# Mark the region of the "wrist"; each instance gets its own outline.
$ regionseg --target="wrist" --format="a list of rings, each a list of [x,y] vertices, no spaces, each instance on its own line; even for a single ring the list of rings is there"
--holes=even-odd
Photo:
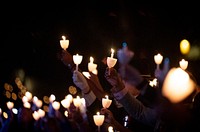
[[[91,89],[83,91],[83,94],[89,94],[91,91]]]

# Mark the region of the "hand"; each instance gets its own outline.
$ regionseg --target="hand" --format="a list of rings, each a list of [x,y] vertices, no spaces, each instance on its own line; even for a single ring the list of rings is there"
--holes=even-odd
[[[73,74],[72,78],[75,85],[79,88],[80,88],[83,93],[87,93],[90,89],[90,88],[85,77],[84,76],[81,72],[75,70],[73,73]]]
[[[123,65],[127,65],[133,57],[134,56],[134,52],[133,52],[130,50],[129,50],[127,46],[123,46],[123,48],[118,50],[117,53],[117,57],[119,61],[120,64]]]
[[[105,115],[105,121],[104,119],[105,122],[110,124],[114,124],[115,119],[112,112],[109,110],[105,108],[102,108],[101,110],[101,114]]]
[[[154,73],[155,77],[161,82],[163,82],[165,78],[165,77],[167,74],[169,70],[169,65],[170,63],[168,58],[165,58],[164,61],[163,69],[156,69]]]
[[[106,70],[105,75],[106,80],[114,87],[110,90],[113,92],[117,92],[125,88],[124,83],[122,80],[121,76],[120,76],[114,68],[108,68],[107,66]]]

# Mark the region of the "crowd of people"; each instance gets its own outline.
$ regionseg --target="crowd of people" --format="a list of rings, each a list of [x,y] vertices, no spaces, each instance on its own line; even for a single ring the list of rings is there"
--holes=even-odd
[[[165,57],[163,67],[155,70],[155,78],[157,78],[157,85],[149,85],[149,79],[143,77],[137,69],[129,63],[135,54],[130,50],[129,50],[127,45],[123,45],[123,48],[118,50],[117,55],[118,63],[117,67],[108,68],[105,59],[101,61],[105,64],[105,70],[103,79],[95,72],[89,72],[90,76],[88,79],[83,73],[81,69],[76,70],[72,55],[66,50],[62,50],[60,58],[64,65],[68,67],[72,74],[72,79],[75,86],[80,89],[82,97],[86,100],[86,116],[84,115],[71,102],[69,117],[64,116],[61,111],[57,111],[49,108],[49,112],[42,118],[36,121],[32,116],[33,110],[22,106],[18,111],[17,117],[10,109],[8,112],[8,118],[1,121],[1,127],[0,132],[9,132],[19,130],[19,131],[48,132],[95,132],[99,131],[98,127],[94,123],[93,117],[99,109],[101,114],[105,116],[105,119],[103,123],[100,127],[101,132],[108,132],[109,125],[113,127],[113,132],[139,132],[143,131],[150,132],[177,132],[200,131],[200,92],[198,85],[193,75],[189,72],[183,70],[195,84],[192,92],[186,97],[180,101],[175,103],[165,96],[163,96],[162,90],[165,79],[171,69],[169,59]],[[113,102],[109,108],[102,108],[102,100],[107,94]],[[101,85],[104,81],[106,85]]]

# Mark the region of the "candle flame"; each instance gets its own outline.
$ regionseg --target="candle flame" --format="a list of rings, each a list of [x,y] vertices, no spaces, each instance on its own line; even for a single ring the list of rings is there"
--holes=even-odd
[[[64,36],[62,36],[62,39],[65,40],[67,38]]]
[[[90,57],[90,63],[93,63],[94,59],[93,57]]]
[[[106,99],[108,99],[108,95],[105,95]]]

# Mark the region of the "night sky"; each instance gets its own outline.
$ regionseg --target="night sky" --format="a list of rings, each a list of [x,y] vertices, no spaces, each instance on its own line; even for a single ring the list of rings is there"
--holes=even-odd
[[[10,6],[9,4],[5,5],[6,9],[1,11],[1,30],[0,71],[0,87],[3,92],[4,83],[9,83],[16,87],[14,83],[15,77],[20,75],[25,86],[37,96],[41,97],[53,93],[59,98],[63,98],[68,91],[68,87],[72,85],[71,74],[67,67],[58,59],[58,55],[62,50],[59,42],[63,34],[71,41],[68,50],[72,55],[78,53],[83,55],[84,59],[80,66],[85,71],[89,60],[89,56],[93,56],[97,64],[101,65],[103,57],[110,55],[110,48],[116,49],[121,48],[123,42],[126,42],[131,50],[135,52],[134,61],[139,59],[141,51],[145,51],[147,59],[150,61],[151,68],[155,68],[153,56],[159,52],[165,57],[170,59],[172,66],[178,66],[178,61],[184,57],[179,50],[179,44],[182,39],[186,39],[190,41],[191,45],[199,46],[200,34],[200,22],[199,18],[200,14],[199,9],[185,4],[181,6],[153,5],[135,4],[128,0],[124,1],[116,1],[99,0],[90,2],[88,1],[77,2],[54,3],[38,4],[40,3],[19,4]],[[199,62],[199,58],[194,60],[189,60],[189,65],[188,69],[198,78],[200,73],[198,68]],[[24,73],[23,77],[20,73]],[[136,62],[132,64],[138,64]]]

